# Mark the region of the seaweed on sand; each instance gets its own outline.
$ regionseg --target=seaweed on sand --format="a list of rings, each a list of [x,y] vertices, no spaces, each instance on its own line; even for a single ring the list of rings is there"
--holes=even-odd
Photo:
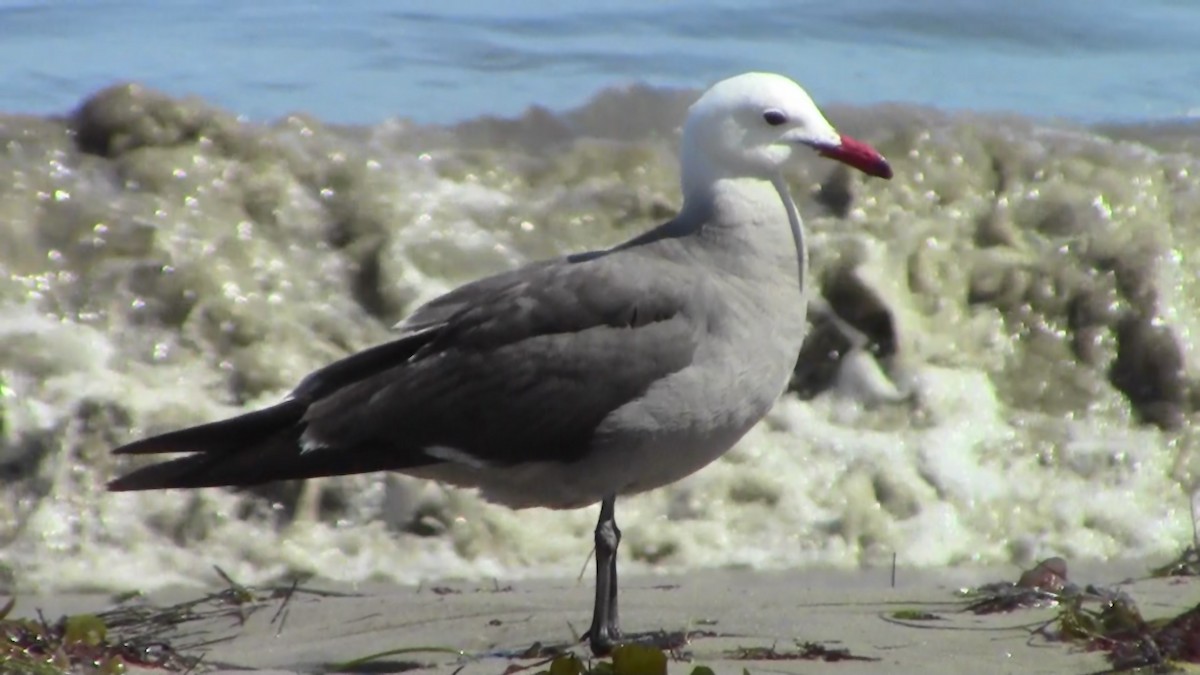
[[[1042,561],[1022,574],[1017,582],[1001,582],[986,584],[976,588],[963,591],[963,595],[972,600],[965,609],[976,614],[987,614],[1058,605],[1064,598],[1086,593],[1067,581],[1067,567],[1065,559],[1054,557]]]
[[[1200,576],[1200,551],[1195,544],[1186,547],[1174,560],[1151,570],[1151,576],[1159,577]]]
[[[668,653],[657,647],[645,644],[626,644],[617,646],[613,651],[609,660],[592,661],[583,659],[573,654],[562,654],[529,667],[511,666],[505,671],[505,675],[512,675],[533,668],[546,667],[537,671],[534,675],[666,675],[668,664]],[[689,675],[713,675],[714,671],[706,666],[695,666]]]
[[[1103,651],[1116,672],[1124,672],[1142,669],[1148,672],[1166,672],[1183,663],[1200,663],[1200,604],[1173,617],[1146,621],[1131,597],[1126,592],[1089,585],[1082,588],[1067,581],[1066,562],[1053,557],[1024,573],[1016,584],[990,584],[971,592],[979,597],[966,608],[971,611],[982,613],[1058,605],[1061,609],[1054,618],[1038,626],[1033,632],[1050,639],[1079,645],[1090,651]],[[1174,562],[1151,571],[1153,577],[1194,575],[1200,572],[1200,556],[1195,545],[1188,547]]]
[[[140,663],[143,655],[120,644],[111,644],[108,639],[108,626],[99,616],[83,614],[64,617],[52,624],[39,614],[38,618],[8,618],[16,602],[13,597],[0,610],[0,675],[57,675],[67,672],[84,672],[102,675],[118,675],[124,672],[126,663]]]
[[[834,662],[849,661],[878,661],[878,658],[855,655],[845,648],[832,648],[816,642],[796,640],[794,650],[780,650],[775,646],[768,647],[738,648],[726,653],[727,658],[734,660],[775,661],[797,661],[795,660]]]
[[[582,639],[578,636],[569,644],[546,644],[536,642],[526,649],[510,652],[490,652],[488,656],[499,656],[515,660],[538,659],[533,663],[525,665],[513,663],[504,672],[508,674],[531,672],[535,675],[654,675],[665,670],[668,661],[691,661],[691,656],[685,649],[692,639],[702,637],[716,637],[717,633],[706,630],[684,630],[680,631],[656,631],[627,635],[624,643],[617,646],[607,658],[597,659],[579,656],[573,649]],[[692,670],[692,675],[703,675],[706,671],[702,666]]]
[[[207,619],[228,617],[241,624],[254,612],[279,602],[271,621],[282,626],[291,598],[298,593],[329,595],[336,594],[301,587],[299,578],[289,585],[258,589],[241,585],[217,567],[217,572],[228,585],[223,589],[199,598],[164,607],[136,601],[140,595],[130,594],[117,598],[114,608],[99,613],[65,616],[52,623],[39,614],[37,619],[8,617],[16,603],[14,598],[0,608],[0,675],[59,675],[63,673],[95,673],[99,675],[119,675],[128,664],[174,672],[187,672],[195,669],[202,661],[202,650],[213,641],[194,641],[197,635],[186,633],[186,626]]]
[[[1200,663],[1200,604],[1174,617],[1146,621],[1133,601],[1125,593],[1118,593],[1098,609],[1085,608],[1079,600],[1066,603],[1058,617],[1049,625],[1043,627],[1043,633],[1064,641],[1079,643],[1089,650],[1106,652],[1108,659],[1116,671],[1130,671],[1142,669],[1148,672],[1170,672],[1183,663]]]

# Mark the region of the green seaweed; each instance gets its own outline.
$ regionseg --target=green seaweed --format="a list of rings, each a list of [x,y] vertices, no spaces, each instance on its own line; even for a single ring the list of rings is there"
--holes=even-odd
[[[623,644],[614,648],[611,656],[614,675],[666,675],[668,658],[666,653],[661,650],[651,646],[636,644]]]
[[[1049,639],[1079,645],[1088,650],[1104,652],[1116,672],[1168,672],[1185,663],[1200,663],[1200,605],[1171,618],[1146,620],[1130,596],[1118,590],[1088,585],[1083,587],[1067,582],[1065,561],[1055,558],[1043,562],[1022,574],[1020,581],[989,584],[963,592],[972,600],[964,609],[978,614],[1057,605],[1060,609],[1053,619],[1039,625],[1034,632]],[[1151,571],[1154,577],[1195,575],[1200,571],[1200,554],[1193,543],[1177,559]]]
[[[93,614],[82,614],[66,617],[63,630],[63,641],[67,644],[80,644],[91,647],[95,647],[105,643],[107,635],[107,627],[103,620]]]
[[[892,613],[892,618],[905,621],[927,621],[944,620],[941,616],[922,610],[916,609],[902,609]]]
[[[574,655],[569,654],[557,657],[551,662],[550,667],[546,673],[549,675],[585,675],[586,669],[582,661]]]
[[[202,659],[188,654],[198,651],[204,644],[174,644],[182,625],[206,619],[228,617],[242,624],[250,614],[282,599],[273,621],[278,620],[293,595],[300,593],[331,595],[335,594],[300,587],[298,578],[289,585],[258,589],[239,584],[218,568],[217,573],[227,584],[226,588],[199,598],[164,607],[131,602],[141,598],[141,593],[123,594],[115,599],[113,608],[97,614],[66,615],[51,623],[39,614],[37,618],[10,618],[16,600],[12,597],[0,607],[0,675],[60,675],[64,673],[87,673],[91,675],[121,675],[129,665],[175,672],[186,672],[194,669]]]
[[[107,639],[108,627],[104,620],[97,615],[83,614],[63,617],[54,623],[49,623],[41,616],[37,619],[9,617],[15,605],[15,598],[10,598],[0,609],[0,675],[60,675],[70,672],[84,672],[96,675],[120,675],[125,672],[127,663],[140,663],[126,644],[112,643]]]
[[[1115,670],[1124,672],[1145,669],[1151,672],[1165,672],[1185,663],[1200,663],[1200,604],[1174,617],[1149,621],[1144,619],[1133,600],[1124,594],[1117,594],[1097,610],[1083,606],[1081,597],[1066,603],[1053,623],[1057,628],[1057,638],[1066,642],[1080,643],[1089,650],[1103,651]]]
[[[532,667],[548,666],[534,675],[666,675],[668,663],[671,657],[669,653],[653,645],[632,643],[616,646],[609,660],[585,661],[573,653],[558,654],[548,661],[536,664]],[[694,666],[689,675],[715,675],[713,669],[707,666]],[[504,672],[510,674],[521,672],[525,668],[513,665]]]

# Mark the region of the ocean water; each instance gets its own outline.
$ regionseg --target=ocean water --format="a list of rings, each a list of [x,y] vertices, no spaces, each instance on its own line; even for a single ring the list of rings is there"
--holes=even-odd
[[[497,3],[469,0],[433,7],[426,3],[385,0],[346,0],[335,7],[320,2],[209,0],[0,0],[0,110],[45,114],[65,112],[87,94],[119,80],[134,80],[177,95],[191,94],[259,121],[306,111],[327,122],[370,124],[395,116],[431,123],[457,122],[483,115],[513,116],[534,104],[560,111],[578,106],[605,87],[634,83],[697,89],[723,77],[754,68],[787,73],[804,82],[820,100],[860,104],[892,101],[954,109],[1006,111],[1089,120],[1138,120],[1185,116],[1200,110],[1200,42],[1200,8],[1188,0],[1035,0],[1019,3],[978,0],[739,1],[565,2],[551,8],[536,0]]]
[[[817,158],[804,158],[788,176],[810,233],[813,287],[862,342],[858,349],[818,320],[791,392],[728,456],[675,486],[618,502],[624,570],[645,572],[719,566],[753,567],[914,565],[1025,564],[1039,557],[1166,559],[1193,539],[1192,498],[1200,471],[1200,123],[1196,122],[1200,8],[1188,2],[1040,2],[1014,9],[997,2],[731,3],[564,5],[462,3],[437,10],[366,0],[346,3],[0,2],[0,347],[0,582],[17,590],[134,589],[216,582],[213,564],[250,583],[302,570],[341,581],[575,575],[586,563],[596,511],[508,511],[465,492],[402,476],[370,475],[253,490],[106,494],[102,484],[125,466],[108,449],[144,434],[217,418],[278,400],[310,369],[389,337],[389,327],[417,304],[469,279],[551,255],[614,243],[669,217],[678,205],[677,126],[698,88],[744,69],[775,69],[803,82],[837,126],[878,146],[897,171],[892,182],[862,179]]]

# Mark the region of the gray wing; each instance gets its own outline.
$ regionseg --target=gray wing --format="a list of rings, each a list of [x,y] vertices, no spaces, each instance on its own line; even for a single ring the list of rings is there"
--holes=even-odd
[[[486,464],[502,465],[531,460],[572,461],[584,453],[599,423],[614,410],[642,395],[652,384],[692,363],[703,322],[691,311],[698,286],[686,282],[684,269],[669,262],[617,255],[601,255],[541,263],[463,286],[419,309],[402,327],[425,341],[411,356],[322,394],[306,409],[302,442],[314,454],[336,453],[346,456],[385,454],[396,469],[434,461],[425,449],[446,446]],[[296,395],[310,395],[303,383]],[[377,457],[370,465],[390,462]],[[661,265],[650,273],[645,266]]]
[[[542,274],[549,272],[556,266],[564,264],[566,258],[536,262],[511,271],[501,273],[465,284],[438,297],[421,306],[394,327],[402,334],[406,335],[443,327],[458,313],[492,294],[504,292]]]
[[[257,484],[272,481],[420,467],[441,462],[448,456],[467,458],[484,465],[504,465],[533,460],[572,461],[586,452],[598,425],[613,411],[639,397],[657,381],[691,364],[707,317],[698,314],[697,296],[705,287],[688,268],[666,260],[611,253],[580,256],[531,266],[466,285],[420,309],[398,339],[360,352],[312,373],[280,404],[240,416],[137,440],[114,451],[119,454],[192,453],[136,469],[108,483],[112,491]]]

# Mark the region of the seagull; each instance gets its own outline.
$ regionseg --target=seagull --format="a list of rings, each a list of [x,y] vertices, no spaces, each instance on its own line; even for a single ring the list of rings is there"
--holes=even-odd
[[[807,330],[806,250],[801,219],[781,173],[793,156],[811,151],[879,178],[892,178],[891,166],[873,147],[836,131],[801,86],[778,73],[746,73],[715,83],[689,108],[682,134],[680,157],[683,204],[676,218],[614,247],[541,261],[463,285],[423,305],[397,326],[397,338],[351,355],[311,373],[280,403],[257,411],[132,442],[113,451],[120,455],[178,454],[182,456],[138,468],[108,483],[111,491],[255,485],[273,481],[388,471],[479,489],[483,498],[513,508],[573,509],[600,503],[595,539],[596,582],[592,623],[584,635],[596,655],[608,654],[622,638],[618,619],[616,555],[621,537],[614,515],[616,497],[651,490],[684,478],[720,457],[765,415],[785,389]]]

